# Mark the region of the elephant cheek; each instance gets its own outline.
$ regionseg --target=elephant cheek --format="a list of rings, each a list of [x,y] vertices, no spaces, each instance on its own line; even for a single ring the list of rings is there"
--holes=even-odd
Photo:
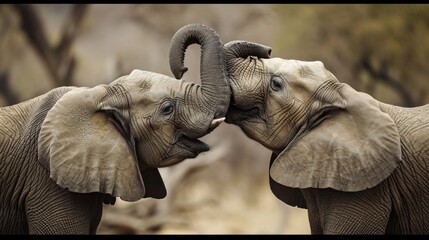
[[[152,123],[152,127],[145,130],[144,140],[139,140],[136,144],[136,152],[137,158],[139,162],[142,166],[147,166],[155,168],[159,167],[162,162],[169,157],[172,148],[176,139],[174,135],[175,128],[170,124],[164,124],[160,126]]]
[[[136,156],[141,170],[146,168],[149,167],[157,167],[162,158],[159,151],[156,151],[157,147],[152,144],[148,142],[141,144],[137,143],[136,150]]]
[[[179,144],[175,144],[175,145],[171,147],[169,151],[167,152],[163,158],[157,165],[157,167],[165,167],[169,166],[174,165],[188,158],[193,158],[197,156],[198,155],[194,153],[186,150],[181,146]]]

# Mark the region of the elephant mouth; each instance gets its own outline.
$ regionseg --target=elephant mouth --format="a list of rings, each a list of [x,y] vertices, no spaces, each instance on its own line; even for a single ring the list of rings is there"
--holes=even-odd
[[[226,116],[225,122],[231,124],[238,123],[246,121],[250,121],[258,116],[259,116],[260,110],[257,106],[252,106],[248,108],[245,108],[241,106],[238,106],[235,101],[233,96],[231,96],[230,105],[227,113]]]
[[[163,167],[172,165],[180,162],[188,158],[194,158],[200,154],[201,152],[205,152],[209,150],[209,146],[205,143],[198,139],[198,137],[192,138],[183,134],[178,137],[174,144],[177,146],[173,151],[172,157],[167,160],[163,161],[159,167]],[[211,123],[207,129],[206,133],[201,136],[203,136],[211,132],[216,128],[223,122],[224,122],[225,118],[214,119]]]
[[[209,146],[205,143],[197,139],[192,139],[186,136],[183,136],[179,138],[178,143],[180,145],[184,148],[197,155],[202,152],[208,151],[209,150]]]
[[[196,138],[192,138],[187,136],[185,134],[179,137],[177,142],[182,148],[186,149],[190,152],[191,152],[195,155],[194,157],[198,155],[199,153],[204,152],[209,150],[209,146],[205,143]],[[216,128],[223,122],[224,122],[225,118],[224,117],[222,118],[214,119],[210,124],[206,132],[203,136],[206,135],[211,132]]]
[[[205,143],[197,139],[193,139],[184,135],[180,136],[174,144],[174,146],[169,153],[170,157],[162,161],[157,167],[165,167],[173,165],[185,160],[189,158],[194,158],[200,154],[201,152],[205,152],[209,150],[209,146]]]
[[[199,136],[190,137],[185,134],[184,134],[178,138],[178,144],[182,146],[183,148],[187,149],[191,152],[195,153],[197,155],[202,152],[208,151],[209,150],[209,146],[205,143],[197,139],[199,137],[207,135],[220,125],[221,123],[225,121],[225,117],[221,117],[223,118],[219,118],[212,120],[205,133]]]

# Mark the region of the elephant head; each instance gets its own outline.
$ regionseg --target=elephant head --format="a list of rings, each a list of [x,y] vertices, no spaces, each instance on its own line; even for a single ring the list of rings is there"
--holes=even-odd
[[[204,26],[193,26],[193,40],[205,46],[210,42],[210,47],[202,49],[201,76],[201,85],[177,80],[157,73],[135,70],[128,75],[121,77],[107,85],[101,85],[90,88],[75,88],[62,96],[47,113],[39,132],[38,158],[44,167],[50,171],[50,177],[60,186],[79,193],[98,192],[109,194],[127,201],[135,201],[143,197],[162,198],[167,194],[157,168],[173,165],[187,158],[195,158],[199,153],[210,149],[207,145],[198,139],[211,131],[221,123],[227,110],[230,93],[226,73],[219,70],[224,68],[224,61],[221,43],[217,35]]]
[[[247,136],[257,141],[273,152],[270,170],[271,187],[276,196],[292,205],[304,207],[302,198],[294,196],[281,196],[281,186],[295,189],[300,188],[331,188],[341,191],[359,191],[374,187],[390,175],[401,160],[400,138],[397,127],[391,117],[380,109],[380,103],[367,94],[356,91],[348,85],[340,82],[320,61],[300,61],[269,57],[271,48],[260,44],[243,41],[232,41],[225,45],[229,77],[232,93],[232,100],[225,121],[239,126]]]

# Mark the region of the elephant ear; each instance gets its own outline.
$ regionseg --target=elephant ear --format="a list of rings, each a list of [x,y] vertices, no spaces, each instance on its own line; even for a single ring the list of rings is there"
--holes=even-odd
[[[48,112],[40,130],[38,143],[38,160],[50,172],[50,176],[60,187],[65,188],[73,192],[83,193],[98,192],[112,195],[127,201],[135,201],[145,196],[145,188],[135,155],[129,142],[125,140],[123,131],[119,131],[117,121],[112,120],[112,116],[120,117],[115,108],[107,103],[108,95],[108,86],[99,86],[92,88],[78,88],[63,95]],[[123,128],[127,129],[123,122]]]
[[[329,93],[324,96],[314,96],[320,100],[314,102],[310,108],[305,129],[302,133],[296,136],[274,161],[270,169],[270,177],[278,183],[288,187],[297,188],[332,188],[338,190],[351,192],[364,190],[373,187],[378,184],[390,175],[398,165],[401,160],[401,152],[400,137],[396,126],[391,117],[380,109],[377,101],[367,94],[356,91],[345,83],[336,85],[338,90],[321,92]]]

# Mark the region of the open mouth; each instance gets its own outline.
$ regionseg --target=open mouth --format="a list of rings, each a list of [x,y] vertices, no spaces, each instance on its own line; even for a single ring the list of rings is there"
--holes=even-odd
[[[208,151],[209,150],[209,146],[205,143],[195,138],[191,138],[185,135],[181,135],[183,136],[179,137],[178,142],[179,143],[186,149],[187,149],[191,152],[195,153],[197,155],[202,152]],[[225,117],[213,119],[209,126],[206,133],[203,135],[205,135],[211,132],[221,124],[225,120]]]
[[[173,151],[170,158],[166,159],[165,159],[160,163],[158,167],[164,167],[173,165],[178,163],[186,159],[190,158],[194,158],[198,156],[201,152],[205,152],[209,150],[209,146],[205,143],[197,139],[193,139],[188,137],[184,135],[180,136],[175,143],[175,145],[179,146],[179,148],[173,148]]]
[[[209,150],[209,146],[205,143],[201,141],[196,138],[191,138],[185,135],[181,135],[178,139],[177,143],[179,144],[193,154],[194,157],[198,155],[199,153],[204,152]],[[225,121],[225,117],[213,119],[209,126],[206,133],[203,135],[205,135],[211,132],[216,128],[223,122]]]
[[[178,143],[180,143],[180,144],[191,152],[197,155],[202,152],[208,151],[209,150],[209,146],[205,143],[197,139],[192,139],[184,135],[183,136],[179,138]]]
[[[180,162],[188,158],[194,158],[198,156],[201,152],[205,152],[209,150],[209,146],[205,143],[198,139],[197,140],[198,136],[194,136],[194,138],[189,137],[184,134],[180,134],[177,139],[173,144],[179,146],[172,148],[170,153],[171,157],[163,161],[158,167],[163,167],[172,165]],[[205,134],[202,134],[202,136],[206,135],[212,131],[222,123],[226,119],[223,117],[219,118],[212,120],[212,121],[207,129]]]

